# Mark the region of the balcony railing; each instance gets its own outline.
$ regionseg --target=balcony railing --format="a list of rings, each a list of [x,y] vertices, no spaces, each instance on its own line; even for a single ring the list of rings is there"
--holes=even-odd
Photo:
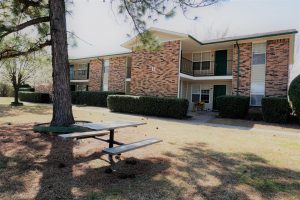
[[[70,80],[87,80],[88,78],[88,70],[79,70],[81,69],[74,71],[72,72],[71,70],[70,75]]]
[[[217,63],[213,61],[193,62],[192,61],[182,57],[181,61],[181,65],[180,72],[188,75],[195,76],[217,76],[232,75],[232,60],[227,60],[223,62],[225,63],[226,61],[226,69],[225,66],[217,66]],[[218,67],[218,69],[215,68]]]

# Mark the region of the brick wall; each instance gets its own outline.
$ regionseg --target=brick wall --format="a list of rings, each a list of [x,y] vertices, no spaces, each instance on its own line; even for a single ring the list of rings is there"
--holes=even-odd
[[[267,61],[266,66],[266,80],[265,84],[266,90],[266,96],[287,96],[288,80],[289,57],[289,39],[280,39],[278,40],[271,40],[267,41],[267,52],[266,57]]]
[[[179,61],[180,51],[180,41],[171,41],[165,43],[160,51],[152,53],[144,51],[137,51],[132,53],[132,59],[131,82],[131,94],[136,95],[161,96],[169,96],[176,97],[178,90]]]
[[[125,88],[126,70],[126,56],[121,56],[123,57],[113,57],[109,59],[109,71],[108,86],[108,90],[110,91],[125,92]]]
[[[240,95],[244,95],[249,96],[250,94],[251,72],[251,68],[252,50],[252,43],[241,43],[243,44],[239,44],[240,50],[240,64],[239,93]],[[237,66],[238,54],[238,50],[237,45],[234,45],[233,63],[232,70],[233,77],[232,84],[232,93],[235,94],[237,93],[237,81],[238,73]]]
[[[89,87],[89,91],[99,91],[101,90],[102,78],[102,62],[99,60],[92,60],[89,65],[89,81],[88,85]]]

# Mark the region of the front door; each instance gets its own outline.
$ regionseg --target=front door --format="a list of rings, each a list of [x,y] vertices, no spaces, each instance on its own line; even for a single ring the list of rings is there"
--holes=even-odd
[[[226,75],[227,73],[227,50],[219,50],[215,52],[215,75]]]
[[[216,103],[216,98],[219,96],[226,95],[226,85],[214,85],[213,98],[213,110],[217,110]]]

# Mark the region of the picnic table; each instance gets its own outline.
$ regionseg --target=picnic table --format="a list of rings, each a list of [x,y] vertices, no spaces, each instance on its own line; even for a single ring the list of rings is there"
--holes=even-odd
[[[143,122],[118,121],[113,121],[109,122],[89,123],[77,123],[72,126],[77,126],[86,128],[92,130],[87,132],[80,132],[58,135],[62,139],[77,139],[92,138],[97,139],[101,141],[109,143],[109,147],[103,150],[103,153],[108,154],[110,163],[114,163],[112,155],[120,155],[125,152],[131,151],[137,149],[150,145],[161,142],[162,140],[155,138],[151,138],[142,140],[128,144],[121,143],[115,140],[115,129],[130,127],[135,127],[147,124]],[[104,135],[109,135],[109,139],[104,139],[99,137],[106,136]],[[114,144],[119,145],[119,146],[114,147]]]

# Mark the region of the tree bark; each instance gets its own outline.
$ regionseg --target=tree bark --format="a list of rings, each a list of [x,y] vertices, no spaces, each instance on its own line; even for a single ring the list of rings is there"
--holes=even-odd
[[[73,117],[71,99],[71,95],[69,77],[68,55],[67,38],[66,22],[65,11],[65,4],[64,0],[49,0],[50,18],[50,30],[52,45],[52,51],[53,83],[53,114],[51,124],[51,126],[69,126],[75,122]]]
[[[19,104],[18,98],[18,94],[19,90],[18,87],[14,87],[14,104],[17,105]]]

